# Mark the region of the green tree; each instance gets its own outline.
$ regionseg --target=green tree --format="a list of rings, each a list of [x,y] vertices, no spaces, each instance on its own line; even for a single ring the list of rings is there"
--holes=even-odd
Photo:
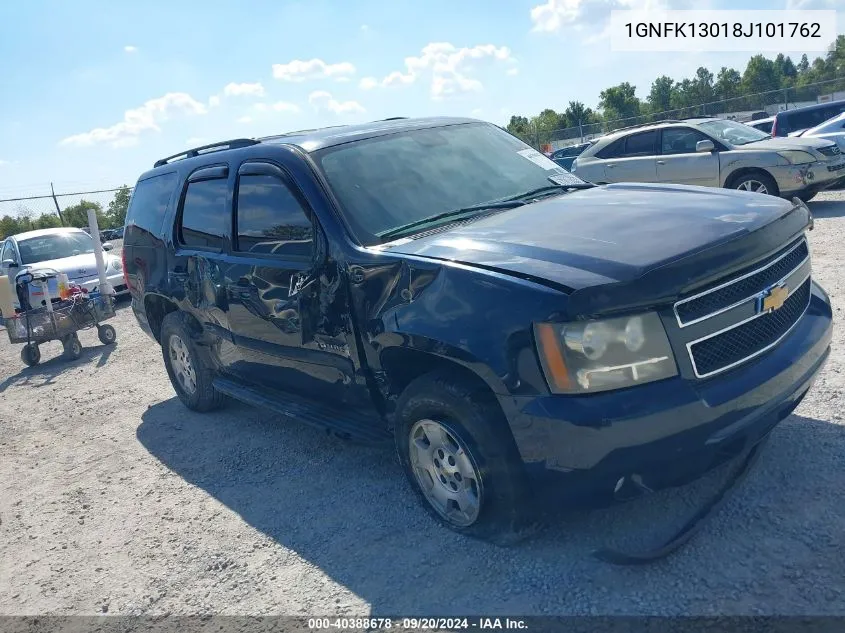
[[[647,98],[647,102],[652,113],[658,113],[665,112],[671,109],[671,98],[674,81],[670,77],[663,75],[654,80]]]
[[[113,199],[109,202],[106,214],[106,220],[109,225],[107,228],[116,228],[124,226],[131,193],[128,185],[123,185],[116,192]]]
[[[40,229],[60,227],[61,225],[59,218],[55,213],[43,213],[34,220],[34,228]]]
[[[22,230],[19,219],[8,214],[0,218],[0,234],[4,238],[22,232]]]
[[[751,57],[742,76],[742,85],[745,92],[751,94],[775,90],[780,89],[780,83],[777,70],[773,61],[760,54]]]
[[[527,117],[515,115],[511,117],[510,121],[506,127],[506,130],[513,135],[524,139],[529,137],[531,132],[531,125]]]
[[[693,99],[693,82],[688,78],[674,84],[670,98],[672,109],[683,110],[697,104]]]
[[[694,105],[710,103],[714,101],[714,77],[712,73],[704,67],[698,67],[695,77],[691,80],[689,88],[689,99]]]
[[[564,113],[565,116],[570,126],[585,125],[598,122],[598,118],[595,112],[590,108],[585,106],[585,104],[579,101],[570,101]]]
[[[722,67],[716,77],[716,81],[714,85],[714,92],[717,99],[726,100],[735,98],[741,95],[742,89],[742,78],[739,72],[732,68]]]
[[[106,222],[106,218],[100,203],[83,200],[76,204],[63,209],[63,215],[66,225],[81,228],[88,226],[88,209],[95,209],[99,228],[105,228]]]
[[[602,91],[600,95],[599,107],[602,111],[604,118],[608,120],[635,117],[640,114],[641,104],[635,93],[635,86],[626,81],[615,86],[610,87]]]

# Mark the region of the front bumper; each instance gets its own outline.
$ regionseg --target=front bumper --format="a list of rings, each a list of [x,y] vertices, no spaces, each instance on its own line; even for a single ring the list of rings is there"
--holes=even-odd
[[[782,166],[771,168],[770,170],[777,183],[780,192],[783,197],[787,197],[800,194],[813,193],[840,186],[845,180],[845,156],[839,160],[819,162],[804,165]]]
[[[129,291],[124,279],[122,271],[120,272],[116,272],[108,271],[106,275],[107,280],[114,290],[117,296],[121,296],[127,294]],[[99,277],[95,277],[90,279],[82,281],[71,281],[86,289],[90,292],[96,290],[99,285]]]
[[[829,355],[832,330],[832,314],[828,296],[814,282],[809,308],[790,333],[776,348],[733,370],[707,380],[689,380],[678,377],[616,392],[573,397],[554,395],[501,399],[526,470],[536,492],[549,493],[576,502],[580,499],[598,504],[619,497],[617,489],[625,481],[634,480],[653,490],[686,483],[759,441],[800,403]]]

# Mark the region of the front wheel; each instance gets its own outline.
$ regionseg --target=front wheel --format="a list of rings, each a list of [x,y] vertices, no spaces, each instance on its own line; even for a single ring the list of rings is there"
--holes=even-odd
[[[760,172],[753,172],[740,176],[734,180],[730,188],[742,191],[746,191],[763,194],[778,196],[779,192],[777,185],[773,178],[767,174]]]
[[[399,460],[414,491],[427,511],[442,524],[458,532],[499,541],[511,540],[528,522],[524,473],[517,449],[502,412],[490,395],[463,381],[461,376],[433,373],[414,380],[405,390],[397,402],[395,438]]]

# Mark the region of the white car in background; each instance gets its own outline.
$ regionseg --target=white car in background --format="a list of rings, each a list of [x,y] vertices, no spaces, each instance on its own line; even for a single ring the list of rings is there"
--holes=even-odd
[[[9,276],[13,282],[15,275],[26,268],[35,271],[41,269],[49,269],[66,274],[71,282],[92,291],[98,287],[99,281],[95,259],[93,238],[86,232],[78,228],[64,227],[37,230],[17,234],[6,238],[0,245],[0,274]],[[119,297],[129,292],[125,284],[121,259],[107,252],[104,255],[107,279]],[[112,245],[107,242],[102,245],[105,251],[111,250]]]
[[[834,141],[840,146],[842,152],[845,153],[845,112],[844,112],[814,127],[801,132],[799,136],[802,138],[821,138]]]

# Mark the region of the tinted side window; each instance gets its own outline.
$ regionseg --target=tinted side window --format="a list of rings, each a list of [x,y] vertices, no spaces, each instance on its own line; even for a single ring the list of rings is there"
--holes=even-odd
[[[662,130],[662,140],[661,147],[663,155],[672,154],[695,153],[697,142],[703,140],[709,140],[707,136],[700,132],[689,128],[668,128]]]
[[[226,226],[231,216],[228,207],[228,191],[227,180],[222,179],[189,182],[182,209],[179,237],[181,243],[186,246],[221,248]]]
[[[159,233],[169,202],[177,183],[177,174],[173,172],[152,177],[138,182],[131,195],[126,218],[126,225],[134,225],[155,234]]]
[[[644,133],[634,134],[627,137],[626,142],[624,156],[628,157],[641,156],[647,156],[656,154],[656,149],[657,131],[642,132]]]
[[[236,209],[237,221],[237,234],[236,251],[310,258],[313,245],[313,227],[310,215],[302,206],[287,184],[277,177],[270,175],[246,175],[239,178]]]
[[[625,138],[622,138],[615,141],[596,153],[596,156],[603,159],[616,158],[624,153]]]

